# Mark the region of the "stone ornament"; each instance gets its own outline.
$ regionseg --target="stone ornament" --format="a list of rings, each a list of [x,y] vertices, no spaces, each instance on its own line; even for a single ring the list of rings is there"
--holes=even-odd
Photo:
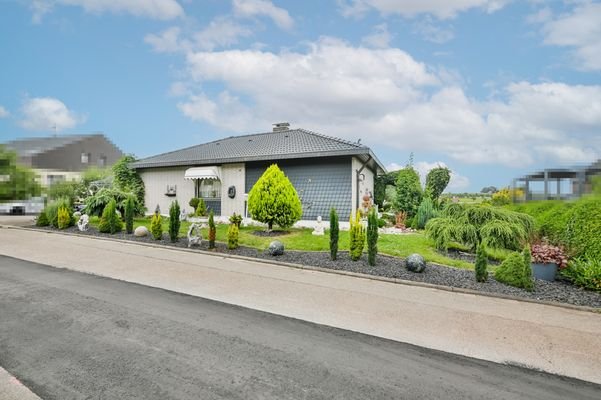
[[[271,256],[279,256],[284,254],[284,244],[281,242],[277,240],[271,242],[268,248],[268,251]]]
[[[149,235],[149,229],[144,226],[138,226],[134,231],[134,236],[139,237],[145,237]]]
[[[312,235],[321,236],[323,236],[325,232],[325,227],[322,221],[322,217],[318,215],[316,225],[313,230]]]
[[[412,254],[406,258],[405,263],[407,270],[414,272],[420,273],[424,271],[426,267],[426,263],[423,257],[419,254],[415,253],[416,254]]]
[[[89,216],[86,214],[82,214],[84,215],[81,215],[77,223],[77,224],[79,231],[84,232],[88,230],[89,226]]]
[[[183,221],[187,221],[188,217],[188,215],[185,209],[182,209],[180,212],[179,220],[183,222]]]
[[[194,223],[192,223],[189,228],[188,231],[187,235],[188,241],[188,248],[192,247],[193,246],[200,246],[200,245],[202,241],[201,229],[201,225]]]

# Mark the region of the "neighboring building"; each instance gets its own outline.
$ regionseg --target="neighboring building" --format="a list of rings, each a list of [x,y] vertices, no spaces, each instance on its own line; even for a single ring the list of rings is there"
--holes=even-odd
[[[20,139],[5,143],[6,147],[16,152],[20,164],[34,169],[40,180],[41,186],[50,186],[55,182],[67,180],[74,180],[79,178],[82,171],[92,166],[101,167],[110,167],[124,155],[121,150],[102,134],[90,134],[88,135],[70,135]]]
[[[302,129],[290,129],[287,123],[277,124],[272,132],[231,137],[143,159],[133,164],[140,174],[145,184],[145,204],[150,213],[159,205],[162,213],[167,213],[171,202],[176,199],[184,209],[189,208],[189,200],[193,197],[202,197],[215,214],[223,217],[230,216],[234,213],[247,216],[246,208],[247,194],[269,165],[276,163],[288,177],[298,192],[303,208],[303,220],[313,220],[319,216],[328,219],[331,206],[336,208],[342,221],[347,220],[354,209],[358,208],[363,195],[373,193],[374,176],[384,173],[385,169],[369,148],[363,145],[323,135]]]
[[[513,180],[513,189],[520,188],[524,190],[524,198],[520,199],[514,199],[514,201],[546,200],[553,199],[568,199],[577,198],[592,191],[592,181],[594,176],[601,176],[601,160],[599,160],[587,167],[581,168],[567,168],[547,169],[518,178]]]

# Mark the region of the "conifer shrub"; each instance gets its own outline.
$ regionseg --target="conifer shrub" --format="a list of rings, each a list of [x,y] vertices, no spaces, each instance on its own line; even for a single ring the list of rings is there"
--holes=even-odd
[[[208,225],[209,223],[208,241],[209,239],[209,249],[214,249],[215,247],[216,231],[216,226],[214,220],[214,214],[212,210],[211,210],[209,214]]]
[[[57,228],[59,227],[58,220],[58,212],[60,208],[65,208],[68,210],[70,217],[72,214],[72,210],[70,201],[67,197],[63,197],[55,200],[51,202],[46,206],[45,210],[46,216],[48,220],[50,226]]]
[[[156,212],[155,212],[151,218],[150,230],[152,235],[155,240],[161,240],[163,231],[162,224],[162,218],[160,214]]]
[[[58,228],[62,230],[67,228],[70,226],[71,222],[71,217],[67,208],[63,206],[58,209],[57,221],[58,227]]]
[[[571,261],[566,268],[561,271],[562,275],[570,280],[574,284],[583,288],[601,293],[601,259],[595,259],[579,258]]]
[[[329,241],[330,247],[330,256],[332,260],[336,260],[338,251],[339,239],[339,222],[337,213],[335,208],[331,208],[330,213],[330,243]]]
[[[49,226],[50,224],[45,210],[42,210],[38,217],[36,221],[36,226],[42,227]]]
[[[486,282],[488,278],[488,273],[487,269],[488,261],[486,251],[484,246],[480,245],[477,249],[476,255],[475,266],[475,276],[477,282]]]
[[[106,206],[103,211],[99,224],[99,231],[103,233],[108,233],[113,234],[119,232],[123,229],[123,224],[120,218],[117,213],[116,206],[116,202],[113,198]]]
[[[378,238],[378,217],[375,208],[372,208],[368,214],[367,240],[368,252],[368,262],[370,266],[375,266],[376,262],[376,258],[378,250],[377,246]]]
[[[173,243],[177,242],[181,223],[180,220],[180,208],[179,204],[177,200],[176,200],[171,203],[169,213],[169,235],[170,239]]]
[[[124,215],[125,221],[126,231],[129,235],[133,233],[133,227],[135,208],[135,199],[133,195],[130,195],[126,200],[125,205]]]
[[[365,229],[361,223],[360,214],[359,210],[356,211],[355,216],[351,215],[350,220],[349,240],[350,254],[351,260],[355,261],[359,260],[362,254],[365,243]]]
[[[532,271],[530,261],[530,252],[529,248],[525,248],[522,254],[518,253],[513,253],[509,255],[497,269],[494,275],[496,280],[505,284],[531,291],[534,289],[534,284],[532,276]]]
[[[237,225],[233,223],[229,225],[229,226],[227,234],[228,244],[228,249],[232,250],[238,248],[239,244],[239,230],[238,225]]]
[[[420,181],[419,175],[410,164],[398,172],[396,186],[396,206],[398,210],[407,213],[408,217],[413,217],[416,213],[422,199],[423,194]]]
[[[195,215],[198,216],[206,216],[207,212],[206,207],[206,205],[203,199],[201,198],[198,199],[198,204],[195,211]]]
[[[433,218],[437,217],[437,211],[435,207],[434,203],[431,198],[426,196],[422,201],[419,206],[417,210],[416,219],[417,229],[424,229],[428,221]]]
[[[252,188],[248,195],[248,210],[252,218],[256,220],[267,224],[269,230],[273,230],[273,225],[277,225],[283,228],[287,228],[291,226],[300,219],[302,212],[302,206],[296,190],[290,181],[277,165],[273,164],[265,171]]]

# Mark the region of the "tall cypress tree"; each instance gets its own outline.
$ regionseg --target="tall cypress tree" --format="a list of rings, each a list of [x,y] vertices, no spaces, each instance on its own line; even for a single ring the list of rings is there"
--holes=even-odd
[[[330,215],[330,255],[332,260],[336,260],[337,256],[339,240],[339,222],[337,213],[335,208],[331,208]]]

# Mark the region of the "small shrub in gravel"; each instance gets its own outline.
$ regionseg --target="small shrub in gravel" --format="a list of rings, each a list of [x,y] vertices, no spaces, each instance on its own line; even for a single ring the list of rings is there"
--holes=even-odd
[[[36,226],[43,227],[49,226],[50,224],[50,223],[47,216],[45,211],[42,211],[38,217],[36,221]]]
[[[337,258],[339,239],[339,225],[338,216],[335,208],[331,208],[330,213],[330,256],[331,260],[336,260]]]
[[[227,236],[228,240],[227,248],[231,250],[237,249],[239,246],[239,229],[237,224],[233,223],[229,225]]]
[[[495,272],[495,279],[508,285],[524,289],[530,291],[534,290],[534,284],[532,276],[532,272],[530,262],[526,264],[525,260],[530,258],[530,253],[529,249],[525,249],[523,254],[513,253],[507,257]]]
[[[362,254],[365,243],[365,229],[362,224],[360,218],[361,213],[358,209],[354,217],[351,215],[350,219],[349,242],[351,258],[354,262],[355,261],[359,260]]]
[[[562,275],[570,280],[576,285],[594,291],[601,292],[601,260],[597,259],[588,259],[582,258],[580,259],[576,259],[569,263],[568,267],[562,271]]]
[[[481,244],[477,249],[475,265],[475,276],[477,282],[486,282],[488,278],[488,274],[487,267],[488,262],[485,247]]]
[[[180,217],[180,208],[179,204],[177,200],[174,200],[171,204],[169,212],[169,236],[172,243],[176,242],[178,240],[178,236],[181,224]]]
[[[216,226],[214,220],[214,214],[212,210],[211,210],[209,214],[209,218],[208,222],[209,226],[208,238],[209,244],[209,249],[214,249],[215,247],[216,231]]]
[[[65,207],[60,207],[58,210],[58,214],[57,218],[58,226],[59,229],[63,230],[69,227],[71,223],[71,217],[67,208]]]
[[[151,218],[151,223],[150,230],[154,239],[159,241],[162,237],[162,219],[160,214],[155,212]]]
[[[377,246],[378,238],[378,219],[376,210],[373,207],[368,214],[367,240],[368,250],[368,261],[369,265],[374,266],[376,263],[376,258],[378,250]]]
[[[102,214],[99,224],[99,232],[114,234],[122,231],[123,227],[122,222],[117,214],[116,207],[116,202],[113,198],[105,207]]]

